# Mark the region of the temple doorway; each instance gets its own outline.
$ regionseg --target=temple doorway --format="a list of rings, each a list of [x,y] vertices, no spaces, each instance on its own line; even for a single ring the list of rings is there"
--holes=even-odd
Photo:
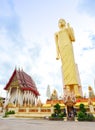
[[[68,116],[69,118],[74,117],[73,106],[67,106],[67,110]]]
[[[74,119],[76,115],[76,110],[73,105],[69,106],[68,104],[67,109],[67,119],[70,120],[74,120]]]

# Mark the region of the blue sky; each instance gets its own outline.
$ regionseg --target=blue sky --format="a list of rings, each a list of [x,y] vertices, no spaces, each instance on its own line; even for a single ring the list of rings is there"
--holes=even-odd
[[[94,58],[95,54],[95,10],[95,0],[68,0],[70,1],[64,0],[0,0],[0,73],[0,90],[1,90],[0,94],[5,96],[4,87],[8,81],[16,66],[17,67],[22,69],[27,73],[33,78],[41,95],[42,102],[46,100],[46,90],[49,83],[51,91],[56,88],[60,97],[63,93],[62,90],[61,65],[61,61],[56,61],[56,51],[55,47],[54,34],[58,29],[57,23],[59,18],[63,18],[70,23],[73,28],[75,33],[76,41],[73,45],[74,48],[75,60],[78,65],[82,87],[84,92],[88,93],[88,86],[91,85],[95,91],[94,81],[95,77],[95,62]]]

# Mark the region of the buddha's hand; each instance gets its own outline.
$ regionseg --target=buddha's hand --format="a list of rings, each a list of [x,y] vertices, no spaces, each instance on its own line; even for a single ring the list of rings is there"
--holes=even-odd
[[[56,60],[59,60],[60,58],[60,56],[58,54],[56,57]]]

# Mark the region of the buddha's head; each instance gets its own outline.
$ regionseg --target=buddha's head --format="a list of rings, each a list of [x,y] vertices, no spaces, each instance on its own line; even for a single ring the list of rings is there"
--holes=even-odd
[[[63,19],[59,19],[58,24],[58,25],[60,29],[64,27],[66,24],[65,20]]]

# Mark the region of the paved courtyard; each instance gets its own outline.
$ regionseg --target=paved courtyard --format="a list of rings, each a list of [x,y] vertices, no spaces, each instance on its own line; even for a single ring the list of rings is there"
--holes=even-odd
[[[80,122],[66,121],[68,122],[60,121],[53,121],[38,119],[28,119],[12,118],[14,119],[10,118],[1,118],[0,121],[0,130],[21,130],[19,129],[24,130],[95,130],[95,122]]]

